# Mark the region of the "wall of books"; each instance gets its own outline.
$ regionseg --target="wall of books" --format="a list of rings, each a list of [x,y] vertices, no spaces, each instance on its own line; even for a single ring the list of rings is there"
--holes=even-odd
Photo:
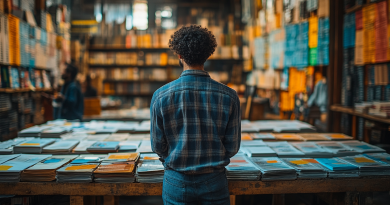
[[[126,20],[120,24],[115,21],[109,23],[109,13],[105,13],[103,19],[99,24],[98,32],[90,39],[88,49],[89,53],[88,64],[88,72],[93,76],[99,95],[115,99],[120,99],[125,108],[137,105],[144,107],[149,106],[150,100],[155,90],[164,85],[180,77],[182,69],[179,65],[177,56],[168,47],[168,43],[172,34],[183,25],[198,24],[208,28],[215,36],[218,46],[215,52],[205,64],[205,68],[213,79],[238,89],[243,82],[243,78],[246,78],[244,70],[244,62],[249,61],[249,48],[244,40],[244,31],[240,19],[240,13],[235,13],[230,5],[224,5],[220,8],[213,7],[209,8],[199,7],[181,7],[179,3],[178,7],[170,5],[172,9],[172,15],[177,15],[177,21],[174,21],[174,26],[168,27],[159,24],[158,19],[154,22],[149,22],[148,29],[144,30],[134,28],[126,30]],[[150,4],[152,12],[154,4]]]
[[[377,117],[388,118],[390,115],[390,51],[389,40],[390,36],[389,21],[389,1],[372,1],[368,2],[358,1],[344,1],[345,12],[344,16],[343,33],[343,57],[341,102],[342,106],[355,108],[355,111]],[[389,131],[386,131],[387,125],[378,123],[365,122],[364,118],[359,117],[353,122],[352,116],[347,114],[342,114],[341,126],[344,132],[348,134],[355,133],[358,139],[362,140],[369,135],[377,143],[383,142],[385,136],[389,136]],[[355,125],[358,129],[354,130]]]
[[[67,46],[70,39],[69,32],[62,28],[65,20],[60,18],[67,13],[66,8],[60,8],[56,9],[51,12],[47,12],[44,7],[35,4],[33,0],[25,1],[11,1],[6,4],[2,1],[0,2],[3,6],[0,9],[0,102],[1,106],[0,115],[0,139],[4,140],[10,137],[11,134],[18,130],[31,126],[45,122],[43,103],[41,92],[52,92],[58,83],[60,72],[60,68],[63,63],[68,62],[67,57]],[[47,111],[51,107],[46,107]]]
[[[269,0],[259,1],[253,1],[248,0],[242,1],[244,14],[247,18],[242,20],[246,22],[246,39],[249,43],[250,47],[250,54],[253,61],[253,70],[247,80],[247,85],[256,86],[260,97],[269,98],[275,114],[284,113],[284,118],[293,118],[290,113],[293,113],[297,119],[301,119],[308,110],[303,105],[307,104],[310,97],[314,92],[316,86],[321,80],[326,81],[326,70],[329,63],[329,0],[321,0],[287,1],[278,0],[274,1]],[[327,110],[321,110],[323,113]]]

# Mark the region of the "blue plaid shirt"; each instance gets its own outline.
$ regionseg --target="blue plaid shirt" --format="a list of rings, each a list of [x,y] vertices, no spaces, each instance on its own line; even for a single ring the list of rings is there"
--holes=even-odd
[[[154,94],[151,103],[151,140],[152,150],[160,156],[166,169],[170,169],[187,174],[196,174],[218,172],[224,170],[226,165],[230,164],[230,158],[234,156],[239,150],[241,138],[241,124],[240,103],[236,92],[228,87],[211,79],[209,75],[206,71],[194,70],[186,70],[181,74],[180,78],[158,89]]]

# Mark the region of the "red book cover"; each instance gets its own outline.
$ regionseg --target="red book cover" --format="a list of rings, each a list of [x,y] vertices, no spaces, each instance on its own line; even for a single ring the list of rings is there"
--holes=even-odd
[[[360,30],[363,29],[363,14],[362,10],[358,10],[357,12],[356,10],[355,16],[355,20],[356,30]]]
[[[387,14],[387,1],[383,1],[376,4],[375,21],[375,61],[378,62],[382,62],[387,60],[387,48],[388,44],[387,31],[387,25],[388,21]]]

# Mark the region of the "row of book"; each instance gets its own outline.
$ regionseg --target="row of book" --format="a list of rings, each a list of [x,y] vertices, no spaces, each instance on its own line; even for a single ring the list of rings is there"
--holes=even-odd
[[[175,56],[170,52],[149,52],[145,53],[141,52],[91,52],[89,56],[89,64],[92,65],[135,65],[144,66],[142,65],[151,66],[149,65],[158,66],[165,66],[169,64],[177,65],[178,60],[176,56]],[[174,59],[177,61],[172,62],[172,59]]]
[[[163,181],[164,167],[156,154],[122,153],[114,153],[106,155],[64,155],[60,156],[44,155],[0,155],[0,182],[17,182],[21,181],[38,182],[43,182],[56,181],[60,183],[88,183],[92,182],[103,183],[130,183],[134,182],[145,183],[160,183]],[[390,155],[386,153],[382,153],[368,154],[334,158],[304,158],[300,157],[294,158],[260,157],[249,158],[241,153],[239,153],[231,159],[231,163],[226,167],[228,180],[251,180],[274,181],[304,179],[339,178],[350,178],[364,176],[390,176]]]
[[[1,69],[0,76],[0,82],[1,88],[6,88],[19,89],[23,88],[34,89],[36,88],[43,89],[43,88],[48,89],[52,88],[50,77],[50,72],[45,70],[29,69],[19,68],[11,66],[1,66],[0,71]]]
[[[343,47],[346,49],[351,48],[355,51],[354,60],[354,64],[358,65],[385,62],[390,60],[390,50],[388,44],[388,24],[389,26],[388,17],[389,15],[387,10],[388,6],[388,1],[381,1],[379,2],[365,5],[360,9],[355,12],[346,14],[344,17]]]
[[[91,74],[93,74],[97,76],[103,80],[127,80],[140,81],[144,80],[149,81],[167,81],[170,79],[175,79],[179,76],[176,74],[180,72],[172,72],[169,74],[173,74],[168,76],[168,73],[166,69],[158,68],[158,67],[151,69],[141,69],[134,67],[136,68],[118,68],[106,69],[102,68],[98,69],[96,68],[91,71]],[[182,69],[180,69],[181,73]]]

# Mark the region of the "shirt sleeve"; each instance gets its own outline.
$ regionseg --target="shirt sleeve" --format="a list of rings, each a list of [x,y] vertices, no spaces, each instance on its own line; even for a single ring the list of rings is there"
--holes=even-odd
[[[238,151],[240,147],[241,139],[241,117],[240,104],[237,96],[237,99],[235,103],[233,103],[232,108],[231,115],[230,115],[227,127],[225,134],[225,137],[223,141],[227,156],[230,158],[234,156]]]
[[[167,141],[165,135],[164,136],[163,120],[161,112],[159,100],[155,101],[152,101],[151,108],[151,114],[150,112],[151,118],[151,129],[150,127],[151,133],[151,143],[152,151],[156,153],[160,158],[164,159],[166,158],[168,154],[168,150]]]

